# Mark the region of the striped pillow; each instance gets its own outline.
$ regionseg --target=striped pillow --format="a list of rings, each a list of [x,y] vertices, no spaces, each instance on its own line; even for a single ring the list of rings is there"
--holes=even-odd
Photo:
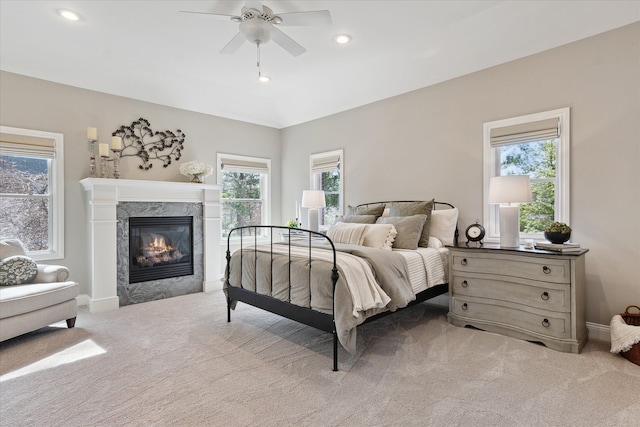
[[[327,236],[335,243],[340,243],[356,245],[362,245],[367,224],[349,223],[335,223],[327,232]]]

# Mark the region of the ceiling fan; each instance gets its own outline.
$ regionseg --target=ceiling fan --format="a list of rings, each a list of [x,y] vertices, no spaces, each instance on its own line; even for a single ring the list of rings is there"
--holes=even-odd
[[[332,23],[329,10],[322,10],[276,14],[268,7],[263,5],[261,1],[246,0],[239,16],[204,12],[186,11],[179,11],[185,13],[207,14],[215,18],[239,23],[239,32],[220,52],[233,55],[242,45],[246,41],[256,44],[259,50],[260,45],[272,40],[290,54],[296,57],[306,52],[305,48],[276,27],[281,26],[304,26],[327,25]]]

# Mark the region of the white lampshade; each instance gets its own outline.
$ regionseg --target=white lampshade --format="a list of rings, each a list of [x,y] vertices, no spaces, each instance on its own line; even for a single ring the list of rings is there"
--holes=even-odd
[[[515,248],[519,247],[519,205],[511,206],[510,203],[528,203],[532,201],[532,196],[530,183],[530,179],[528,175],[510,175],[491,177],[489,185],[489,195],[488,199],[490,204],[508,204],[500,206],[499,212],[500,240],[500,246],[506,248]]]
[[[528,175],[508,175],[506,176],[498,176],[490,178],[489,189],[489,195],[488,200],[490,204],[513,203],[529,203],[532,201],[532,197],[530,179]]]
[[[325,199],[325,194],[323,190],[303,190],[302,202],[301,207],[306,208],[322,208],[326,206]]]

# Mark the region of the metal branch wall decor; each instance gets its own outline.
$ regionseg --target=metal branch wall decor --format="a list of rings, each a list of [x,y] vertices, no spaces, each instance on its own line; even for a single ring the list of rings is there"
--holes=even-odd
[[[154,132],[150,127],[150,122],[144,118],[140,118],[128,126],[123,125],[119,129],[112,133],[112,136],[118,136],[122,138],[123,142],[123,147],[119,157],[132,156],[136,156],[140,157],[142,164],[138,167],[143,170],[148,170],[153,167],[152,161],[157,160],[163,162],[163,167],[167,167],[171,164],[173,160],[179,160],[183,149],[183,145],[185,138],[185,134],[179,129],[174,132],[169,130]]]

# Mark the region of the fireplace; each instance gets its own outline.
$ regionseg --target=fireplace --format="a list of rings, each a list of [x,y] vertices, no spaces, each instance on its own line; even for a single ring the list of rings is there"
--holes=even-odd
[[[136,283],[168,278],[192,275],[194,274],[193,251],[193,218],[189,215],[179,217],[129,217],[129,283]]]
[[[87,294],[80,297],[81,305],[89,305],[90,312],[95,313],[117,309],[123,306],[200,292],[209,292],[221,288],[220,225],[220,186],[179,182],[94,178],[86,178],[80,181],[84,189],[87,220],[88,253],[89,259],[88,269]],[[141,217],[173,217],[186,216],[192,218],[192,233],[193,245],[191,255],[194,274],[190,275],[130,283],[129,278],[130,252],[129,231],[129,219]]]

